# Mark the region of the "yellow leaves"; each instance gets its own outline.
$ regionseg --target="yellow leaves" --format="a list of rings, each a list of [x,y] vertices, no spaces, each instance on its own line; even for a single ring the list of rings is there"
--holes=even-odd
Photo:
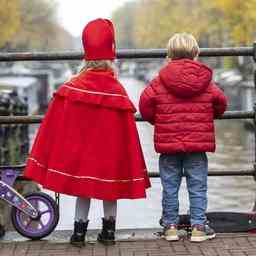
[[[20,26],[20,21],[19,4],[19,0],[0,0],[0,47],[2,47],[8,42],[12,39],[15,34]]]
[[[55,20],[55,8],[54,1],[42,0],[20,0],[21,6],[20,4],[21,21],[22,25],[18,31],[16,39],[13,43],[14,46],[18,46],[20,45],[24,48],[31,48],[38,49],[42,50],[50,48],[51,43],[56,40],[56,29],[57,23]]]
[[[177,23],[178,19],[177,14],[178,4],[175,4],[175,1],[169,0],[170,1],[161,0],[157,1],[151,0],[146,1],[142,1],[138,7],[135,17],[135,22],[136,26],[135,31],[135,41],[137,46],[142,47],[165,47],[167,43],[168,39],[173,33],[177,31]]]
[[[136,7],[132,17],[134,21],[132,30],[133,42],[136,47],[166,47],[167,41],[174,33],[181,32],[188,32],[192,33],[196,36],[198,36],[209,28],[205,22],[198,22],[198,9],[194,8],[195,2],[200,2],[204,0],[185,0],[181,1],[175,0],[139,0],[133,3]],[[118,33],[126,33],[123,31],[117,31],[118,39],[123,36]],[[125,14],[119,17],[118,21],[120,22],[125,15]],[[114,14],[120,13],[120,9]],[[201,20],[205,19],[202,14]]]
[[[256,14],[255,10],[256,6],[256,0],[245,0],[247,1],[239,0],[214,0],[212,4],[216,10],[219,10],[220,16],[222,18],[221,22],[223,26],[229,33],[230,44],[251,44],[253,40],[255,33],[254,25],[256,21]]]
[[[194,34],[198,40],[204,42],[204,47],[209,46],[226,46],[251,44],[256,38],[255,26],[256,20],[256,0],[192,0],[139,0],[131,2],[135,7],[134,11],[130,17],[133,21],[133,27],[128,28],[134,31],[130,35],[130,39],[136,47],[165,47],[168,40],[175,32],[186,32]],[[124,10],[117,20],[120,21],[126,16]],[[127,34],[124,28],[122,31],[118,31],[117,36],[122,37],[120,34]],[[118,14],[119,10],[115,12]]]
[[[58,25],[56,14],[56,4],[55,0],[0,0],[0,48],[8,47],[9,48],[18,48],[22,50],[36,49],[47,50],[50,48],[65,48],[65,45],[70,45],[71,35]]]

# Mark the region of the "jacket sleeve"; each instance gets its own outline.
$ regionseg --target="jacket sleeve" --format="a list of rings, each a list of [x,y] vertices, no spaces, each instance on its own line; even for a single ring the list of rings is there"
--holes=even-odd
[[[155,92],[153,88],[152,87],[152,83],[155,81],[153,81],[145,88],[140,97],[139,104],[139,110],[143,119],[146,121],[147,121],[153,125],[154,125],[155,121],[155,112],[156,108],[155,103]]]
[[[217,118],[222,116],[226,110],[227,108],[227,98],[224,94],[222,90],[215,84],[213,84],[213,102],[214,114],[214,118]]]

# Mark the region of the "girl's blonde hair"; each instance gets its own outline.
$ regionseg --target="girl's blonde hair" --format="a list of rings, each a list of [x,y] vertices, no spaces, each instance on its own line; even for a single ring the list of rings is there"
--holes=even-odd
[[[90,69],[94,69],[105,70],[110,69],[114,70],[114,66],[113,61],[109,60],[95,60],[87,61],[87,59],[84,63],[84,64],[81,70],[82,71]]]
[[[170,39],[167,46],[167,54],[168,58],[173,59],[171,60],[178,59],[186,58],[191,59],[195,59],[199,54],[200,50],[198,44],[196,40],[192,34],[184,33],[175,33]]]

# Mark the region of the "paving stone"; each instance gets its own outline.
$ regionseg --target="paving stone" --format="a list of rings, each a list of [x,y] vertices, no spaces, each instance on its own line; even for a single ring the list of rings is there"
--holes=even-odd
[[[192,243],[188,240],[183,240],[176,242],[169,242],[162,239],[130,241],[117,241],[115,245],[105,246],[96,242],[91,243],[82,248],[78,248],[71,246],[68,242],[48,241],[35,241],[13,242],[0,242],[0,256],[81,256],[79,255],[88,256],[174,256],[172,255],[179,256],[256,256],[256,235],[250,234],[230,234],[226,236],[222,235],[212,241],[208,241],[201,243]]]

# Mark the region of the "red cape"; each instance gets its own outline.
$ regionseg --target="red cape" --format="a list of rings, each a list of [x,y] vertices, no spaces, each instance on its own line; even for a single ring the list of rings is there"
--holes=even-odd
[[[114,200],[124,198],[129,199],[142,198],[146,196],[145,191],[150,185],[133,114],[136,110],[121,84],[116,80],[112,71],[86,71],[61,86],[55,94],[37,134],[32,150],[28,159],[24,175],[29,178],[39,183],[44,187],[53,191],[76,196],[94,198],[105,200]]]

